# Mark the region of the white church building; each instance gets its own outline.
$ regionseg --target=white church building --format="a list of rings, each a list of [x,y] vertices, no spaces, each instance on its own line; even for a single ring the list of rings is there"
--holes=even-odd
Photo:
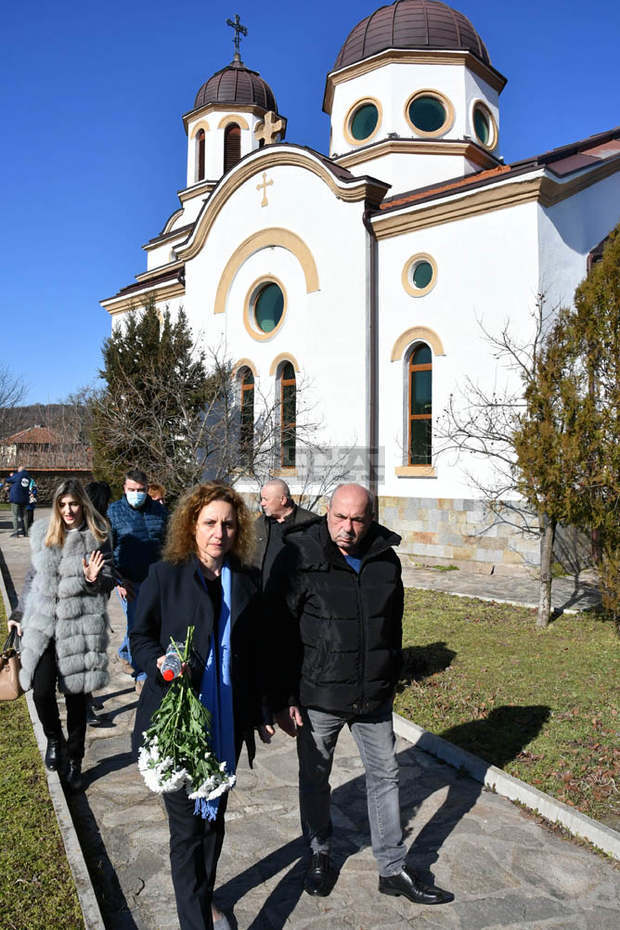
[[[266,81],[241,61],[237,34],[235,58],[200,86],[192,108],[182,116],[187,135],[187,182],[179,194],[180,205],[146,246],[148,269],[102,304],[116,322],[151,299],[174,312],[182,305],[193,328],[232,359],[244,418],[258,416],[259,396],[281,399],[281,449],[275,472],[298,491],[306,479],[295,426],[295,392],[303,381],[321,415],[321,443],[329,448],[357,450],[353,478],[370,485],[379,498],[379,519],[403,535],[402,551],[417,561],[514,571],[537,558],[537,544],[504,525],[492,525],[467,471],[473,466],[454,454],[438,455],[434,429],[450,398],[469,377],[488,386],[503,377],[477,321],[497,333],[508,319],[515,334],[527,340],[536,296],[544,292],[548,306],[568,305],[600,244],[620,220],[620,128],[514,163],[503,163],[500,96],[507,79],[494,68],[481,37],[463,14],[436,0],[398,0],[360,21],[346,38],[325,83],[323,108],[332,120],[328,156],[285,139],[286,122]]]

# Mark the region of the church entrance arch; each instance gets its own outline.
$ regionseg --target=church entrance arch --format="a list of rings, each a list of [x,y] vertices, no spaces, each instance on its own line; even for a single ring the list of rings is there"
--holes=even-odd
[[[229,291],[236,274],[250,256],[263,249],[273,247],[281,247],[292,253],[297,259],[303,272],[307,294],[319,290],[319,280],[317,266],[311,251],[305,242],[296,234],[289,230],[275,227],[252,234],[238,246],[229,259],[221,275],[216,294],[214,306],[214,314],[225,312],[227,299]]]

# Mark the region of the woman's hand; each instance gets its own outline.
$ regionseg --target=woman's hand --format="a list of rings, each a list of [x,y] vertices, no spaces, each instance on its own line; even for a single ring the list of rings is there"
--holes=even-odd
[[[9,619],[7,622],[9,633],[14,627],[17,631],[17,634],[20,638],[22,635],[22,626],[18,621]]]
[[[158,670],[161,672],[161,669],[167,655],[164,654],[158,658],[156,662]],[[183,662],[181,668],[180,675],[184,675],[188,668],[188,664]]]
[[[265,744],[269,744],[271,740],[275,733],[275,728],[268,724],[264,724],[258,727],[258,732],[260,740]]]
[[[100,550],[96,550],[91,552],[87,561],[86,557],[82,559],[83,570],[86,581],[93,584],[97,579],[105,561],[103,554]]]

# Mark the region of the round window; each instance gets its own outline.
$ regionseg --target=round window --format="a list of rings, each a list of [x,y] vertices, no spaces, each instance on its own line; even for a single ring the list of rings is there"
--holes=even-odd
[[[414,98],[409,105],[408,110],[409,119],[415,128],[422,132],[429,133],[433,133],[437,132],[443,128],[447,121],[448,114],[444,103],[437,97],[426,94]]]
[[[433,278],[433,269],[431,264],[426,260],[420,260],[412,265],[412,280],[413,286],[419,290],[423,290],[429,286]]]
[[[350,132],[354,139],[360,141],[365,139],[372,135],[377,125],[379,116],[377,108],[373,103],[366,103],[359,107],[354,113],[350,121]]]
[[[254,306],[254,313],[256,325],[261,332],[266,333],[272,332],[277,326],[282,316],[284,308],[284,296],[279,286],[274,283],[268,283],[260,289],[255,299]]]
[[[479,142],[484,146],[490,148],[495,146],[495,131],[493,119],[489,111],[481,104],[477,104],[474,109],[473,115],[474,129]]]
[[[426,253],[419,253],[408,259],[403,268],[401,280],[405,291],[413,297],[422,297],[431,291],[437,283],[437,266],[433,257]]]

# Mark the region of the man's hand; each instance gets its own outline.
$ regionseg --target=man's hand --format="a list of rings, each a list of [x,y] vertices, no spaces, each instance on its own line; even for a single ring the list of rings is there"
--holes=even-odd
[[[121,598],[129,602],[133,601],[135,597],[133,587],[131,583],[128,579],[123,579],[122,583],[117,585],[117,590]]]
[[[297,728],[303,726],[303,722],[299,707],[292,705],[281,710],[274,715],[278,725],[285,733],[294,738],[296,735]]]

